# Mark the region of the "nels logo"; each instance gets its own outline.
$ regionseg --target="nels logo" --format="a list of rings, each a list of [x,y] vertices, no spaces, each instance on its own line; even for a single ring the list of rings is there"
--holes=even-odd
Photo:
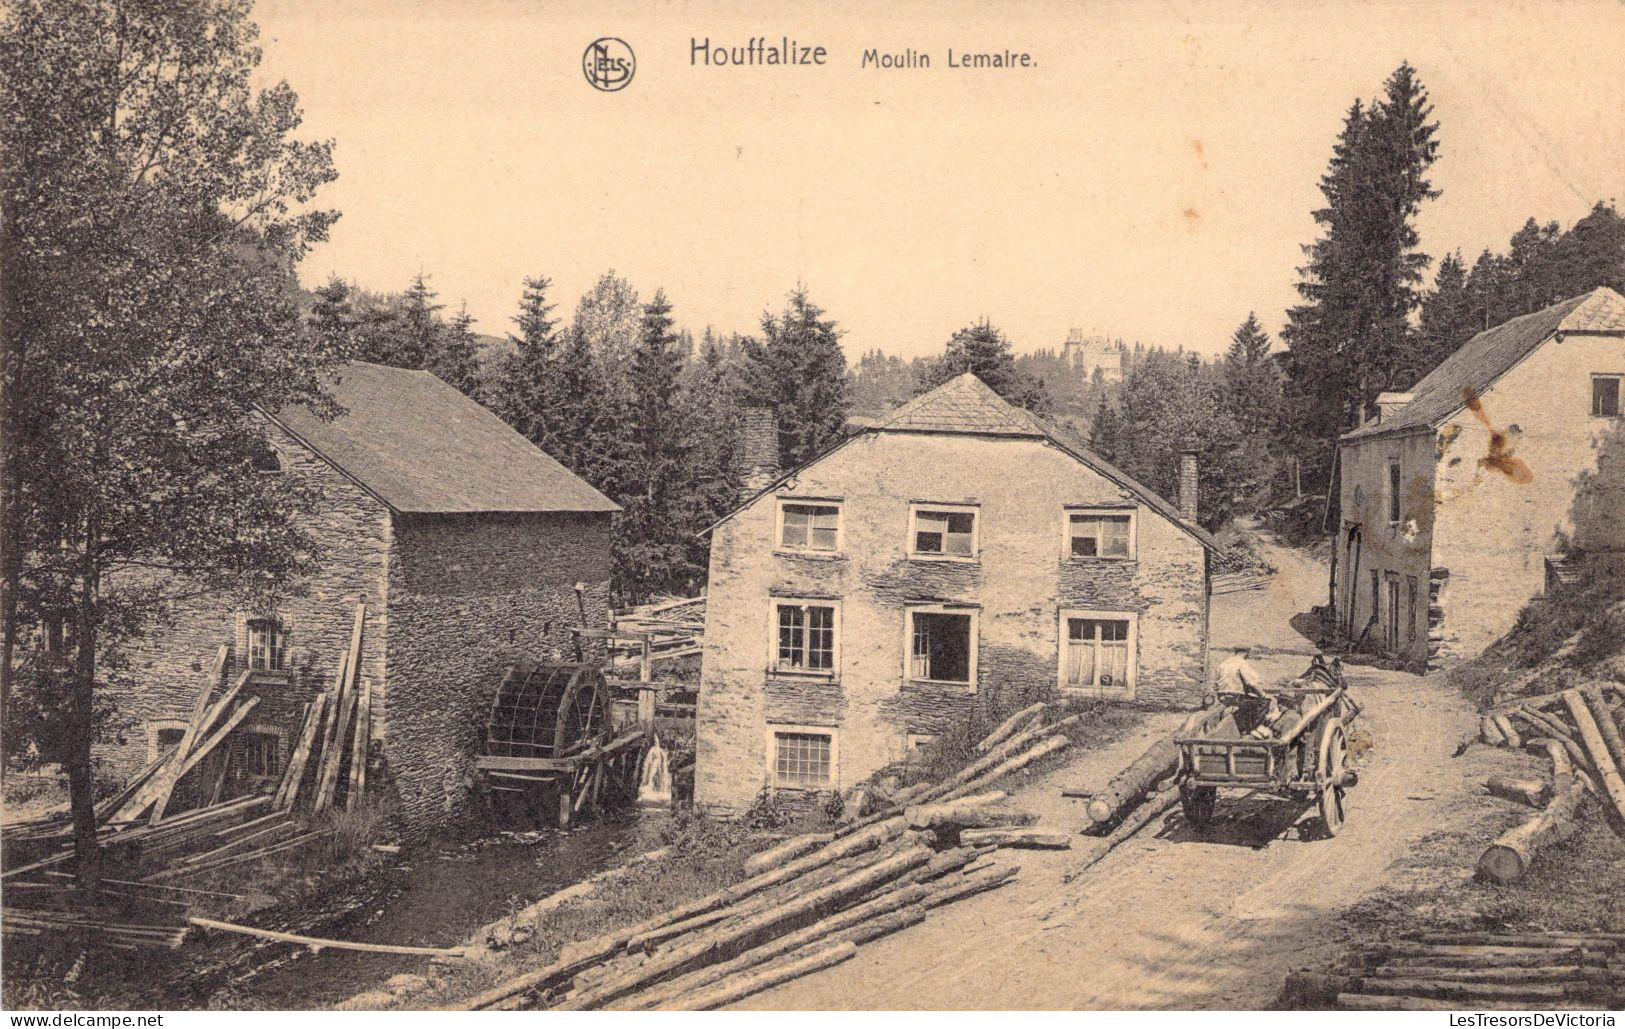
[[[589,44],[583,55],[583,70],[588,83],[600,91],[612,92],[625,88],[632,80],[636,67],[635,56],[627,43],[617,37],[602,37]]]

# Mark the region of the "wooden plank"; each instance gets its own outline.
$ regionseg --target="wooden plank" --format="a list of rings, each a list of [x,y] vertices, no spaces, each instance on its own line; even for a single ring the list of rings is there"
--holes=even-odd
[[[167,869],[148,877],[144,882],[148,885],[156,885],[168,879],[215,870],[302,846],[332,833],[330,829],[307,833],[275,845],[240,854],[228,856],[205,864]]]
[[[365,788],[365,773],[370,736],[370,679],[364,676],[361,680],[354,734],[351,750],[351,767],[346,806],[352,810],[359,804]]]
[[[290,829],[298,829],[297,823],[285,820],[262,828],[245,836],[233,840],[207,851],[196,854],[190,854],[180,859],[179,864],[191,866],[207,863],[211,859],[227,854],[257,840],[263,840]],[[278,813],[278,817],[286,819],[285,813]]]
[[[203,718],[208,708],[208,700],[221,679],[230,649],[223,645],[218,648],[217,655],[206,680],[196,699],[185,731],[177,749],[183,760],[189,753],[206,727],[203,723]],[[155,824],[161,821],[179,776],[167,779],[155,801],[151,821]]]
[[[229,932],[308,946],[316,950],[327,948],[390,954],[438,957],[464,957],[467,949],[461,947],[449,948],[391,945],[329,939],[286,933],[193,916],[187,920],[192,925],[211,930]]]
[[[294,755],[295,768],[289,786],[288,792],[281,803],[282,810],[292,810],[296,803],[302,787],[305,771],[313,752],[313,747],[321,734],[323,722],[331,706],[332,690],[319,695],[316,701],[313,721],[301,739],[300,745]]]
[[[475,756],[474,763],[477,769],[489,771],[497,770],[508,771],[541,771],[560,772],[573,770],[579,763],[579,758],[540,758],[486,755]]]
[[[183,752],[178,747],[170,753],[174,756],[157,775],[122,808],[109,821],[131,820],[139,816],[156,802],[161,793],[172,789],[175,782],[196,764],[188,760],[196,749]],[[214,722],[236,697],[250,677],[250,673],[244,670],[231,685],[208,709],[199,723],[205,729]]]
[[[189,756],[182,766],[179,775],[183,776],[206,756],[239,725],[258,704],[261,698],[251,697],[237,708],[229,719]]]
[[[281,803],[288,789],[293,770],[292,753],[284,763],[283,770],[276,789],[273,793],[272,807],[280,809]],[[308,701],[304,706],[303,713],[300,723],[300,730],[296,740],[302,741],[306,727],[310,724],[315,704]]]
[[[1612,802],[1621,819],[1625,821],[1625,781],[1609,752],[1592,714],[1578,690],[1569,690],[1564,693],[1564,700],[1576,724],[1582,740],[1590,754],[1593,766],[1599,774],[1600,784]]]
[[[343,662],[335,696],[335,704],[327,738],[322,755],[313,810],[317,812],[323,811],[331,801],[337,786],[337,779],[341,769],[352,712],[355,681],[360,660],[365,616],[365,601],[357,601],[350,647]]]

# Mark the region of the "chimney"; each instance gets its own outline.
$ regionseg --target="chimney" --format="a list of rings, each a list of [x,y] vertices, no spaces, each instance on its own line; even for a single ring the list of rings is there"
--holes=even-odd
[[[754,493],[768,486],[779,477],[779,443],[775,409],[769,407],[745,407],[741,415],[741,433],[739,457],[740,475],[746,494]]]
[[[1181,519],[1192,525],[1197,524],[1199,510],[1198,505],[1198,451],[1192,448],[1181,449],[1178,498]]]
[[[1376,402],[1378,424],[1388,421],[1398,410],[1412,401],[1414,394],[1406,392],[1383,392],[1378,395]]]

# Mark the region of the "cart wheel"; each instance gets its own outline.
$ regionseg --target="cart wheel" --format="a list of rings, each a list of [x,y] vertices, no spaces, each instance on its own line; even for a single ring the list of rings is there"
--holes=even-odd
[[[1335,836],[1340,832],[1345,820],[1344,802],[1347,749],[1346,734],[1340,722],[1328,721],[1321,733],[1319,751],[1319,770],[1321,782],[1319,806],[1327,837]]]
[[[1211,819],[1216,805],[1217,788],[1212,786],[1200,786],[1194,787],[1182,786],[1180,796],[1183,814],[1190,824],[1199,829],[1205,827]]]

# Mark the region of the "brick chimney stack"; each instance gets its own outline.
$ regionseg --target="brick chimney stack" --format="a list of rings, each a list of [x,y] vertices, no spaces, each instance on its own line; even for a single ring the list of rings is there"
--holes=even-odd
[[[745,493],[750,494],[765,488],[779,477],[779,445],[776,413],[772,407],[748,407],[743,410],[741,420],[740,470]]]
[[[1191,525],[1197,525],[1199,511],[1198,504],[1198,451],[1192,448],[1185,448],[1180,451],[1180,466],[1178,499],[1181,518]]]

